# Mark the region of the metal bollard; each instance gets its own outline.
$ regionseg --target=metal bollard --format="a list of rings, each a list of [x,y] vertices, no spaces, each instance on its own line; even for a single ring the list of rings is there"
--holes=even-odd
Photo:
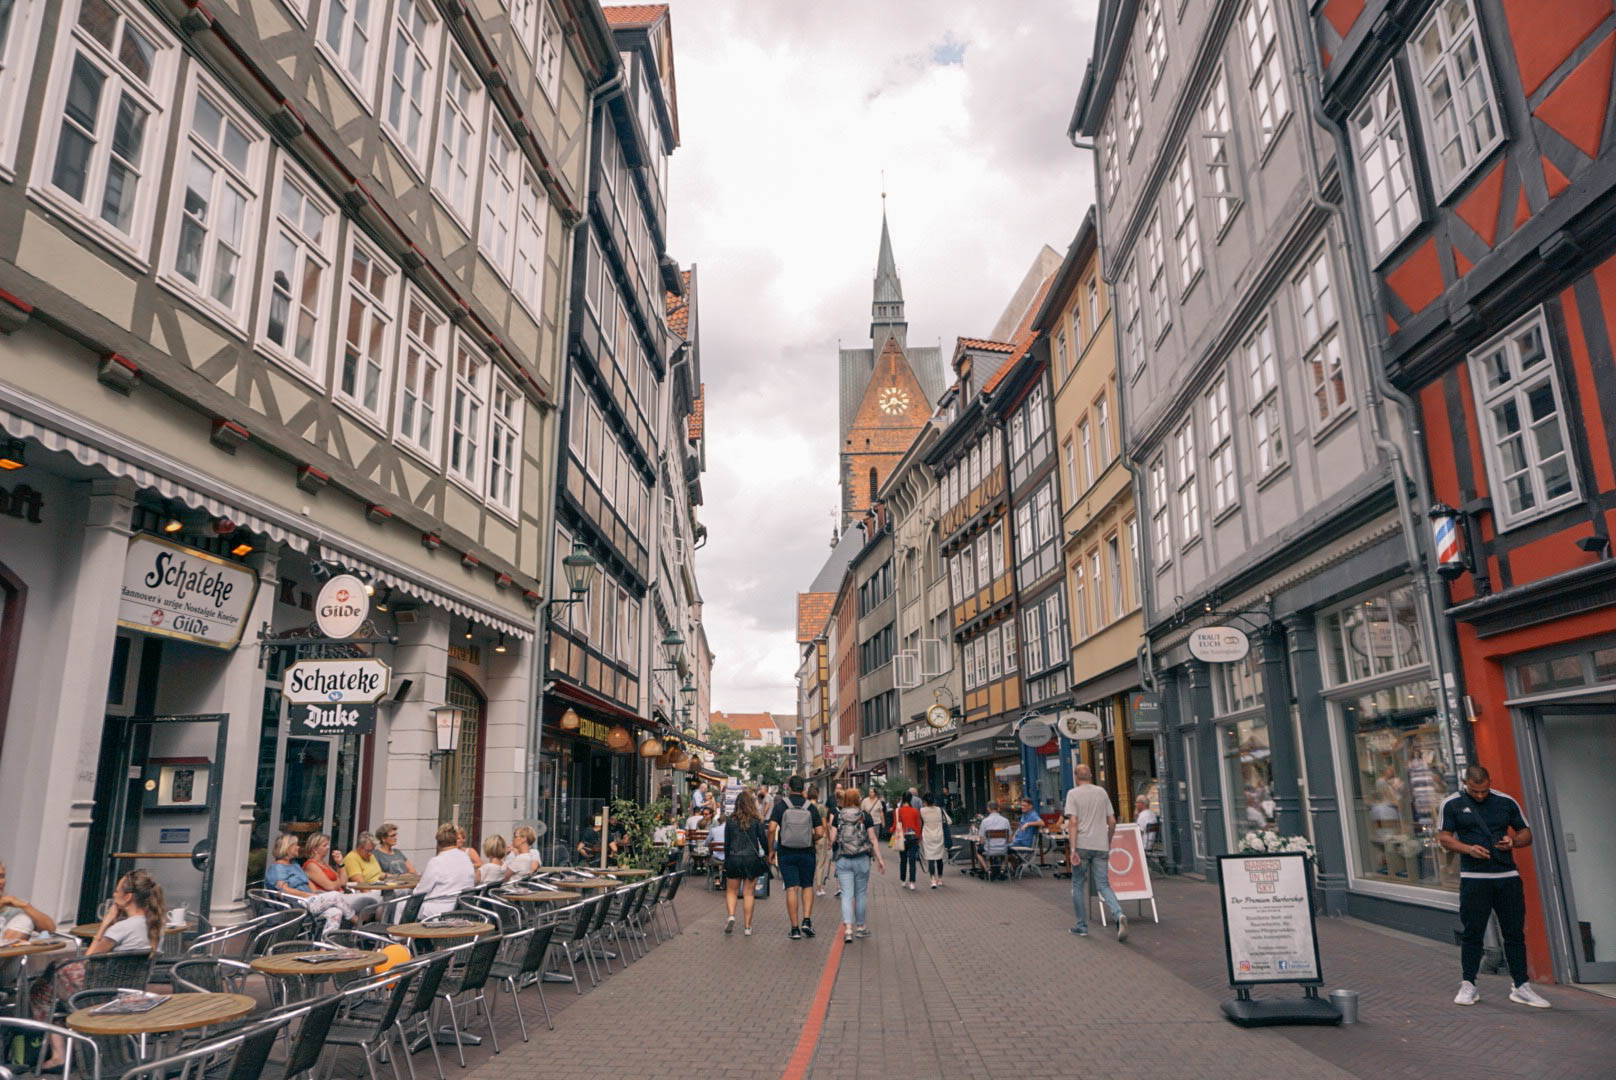
[[[1354,1024],[1358,1022],[1358,1014],[1359,994],[1356,990],[1336,989],[1329,993],[1330,1002],[1341,1012],[1343,1024]]]

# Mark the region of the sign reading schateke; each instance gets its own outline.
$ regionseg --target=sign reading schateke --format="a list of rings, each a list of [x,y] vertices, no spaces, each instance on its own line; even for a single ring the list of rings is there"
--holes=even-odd
[[[1295,854],[1242,853],[1219,856],[1219,869],[1229,980],[1233,986],[1284,982],[1315,983],[1322,982],[1305,855]]]
[[[233,649],[239,642],[256,594],[259,579],[253,569],[156,536],[139,533],[131,538],[126,557],[117,622],[121,626],[151,634],[176,638],[216,648]]]
[[[287,668],[283,678],[282,693],[289,704],[340,705],[375,704],[390,690],[390,667],[384,662],[373,657],[298,661]]]

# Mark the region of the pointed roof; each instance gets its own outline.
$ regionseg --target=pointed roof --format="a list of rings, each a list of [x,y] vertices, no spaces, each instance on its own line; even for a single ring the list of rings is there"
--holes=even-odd
[[[883,208],[882,228],[875,279],[874,294],[874,301],[880,303],[891,303],[902,302],[903,296],[893,254],[886,214]]]

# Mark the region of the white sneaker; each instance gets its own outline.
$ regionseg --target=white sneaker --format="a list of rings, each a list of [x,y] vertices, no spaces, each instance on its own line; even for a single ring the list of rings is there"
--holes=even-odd
[[[1474,983],[1466,980],[1461,982],[1459,990],[1454,999],[1455,1004],[1463,1006],[1475,1005],[1480,999],[1479,993]]]
[[[915,891],[916,886],[914,882],[909,882],[908,887],[909,891]]]
[[[1523,983],[1512,988],[1509,997],[1511,1001],[1535,1008],[1546,1009],[1551,1007],[1551,1003],[1536,992],[1529,983]]]

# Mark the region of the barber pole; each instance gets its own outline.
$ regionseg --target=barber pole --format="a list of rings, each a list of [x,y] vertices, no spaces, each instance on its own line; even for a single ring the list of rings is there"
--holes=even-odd
[[[1458,577],[1467,569],[1461,547],[1458,525],[1458,513],[1443,503],[1436,503],[1430,509],[1429,516],[1431,521],[1436,564],[1438,572],[1443,578],[1452,579]]]

